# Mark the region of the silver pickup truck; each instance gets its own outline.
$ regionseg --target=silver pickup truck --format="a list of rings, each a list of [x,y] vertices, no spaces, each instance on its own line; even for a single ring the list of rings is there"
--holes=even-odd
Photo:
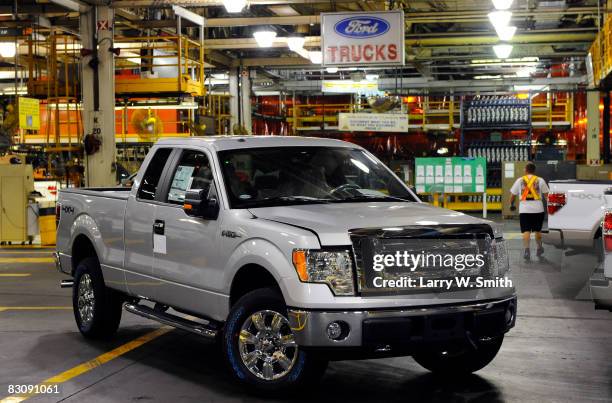
[[[410,355],[427,369],[456,376],[482,369],[496,356],[506,332],[515,325],[516,293],[508,279],[509,261],[500,227],[490,222],[425,204],[376,157],[354,144],[329,139],[265,136],[165,139],[153,146],[131,188],[62,190],[58,204],[57,268],[70,277],[63,284],[72,287],[75,320],[82,335],[93,338],[108,337],[118,330],[122,309],[218,341],[229,368],[239,382],[259,390],[274,391],[301,386],[323,374],[329,360]],[[453,268],[435,259],[434,251],[454,259]],[[481,265],[459,255],[473,252],[482,254]],[[417,265],[420,257],[434,256],[433,262]],[[400,257],[413,257],[413,267],[401,262]]]

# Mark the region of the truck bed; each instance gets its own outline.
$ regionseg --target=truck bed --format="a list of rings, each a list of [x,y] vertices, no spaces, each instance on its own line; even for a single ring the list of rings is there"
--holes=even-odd
[[[85,195],[126,200],[128,198],[131,188],[125,187],[118,187],[114,188],[78,188],[62,189],[62,193],[78,194]]]

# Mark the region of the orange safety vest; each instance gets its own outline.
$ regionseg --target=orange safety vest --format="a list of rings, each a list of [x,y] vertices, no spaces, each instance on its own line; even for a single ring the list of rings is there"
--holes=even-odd
[[[524,184],[524,188],[521,197],[521,201],[532,200],[541,200],[540,194],[535,190],[534,185],[539,178],[533,174],[530,179],[526,174],[522,179]]]

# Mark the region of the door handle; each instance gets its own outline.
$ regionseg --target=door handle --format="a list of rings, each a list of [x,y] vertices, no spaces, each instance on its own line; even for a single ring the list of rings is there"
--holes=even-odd
[[[153,225],[153,230],[154,234],[160,235],[164,235],[165,229],[165,222],[162,220],[155,220],[154,224]]]

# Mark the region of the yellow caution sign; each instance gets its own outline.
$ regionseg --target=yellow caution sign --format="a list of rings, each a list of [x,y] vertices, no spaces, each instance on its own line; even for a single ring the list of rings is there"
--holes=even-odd
[[[19,128],[27,130],[40,130],[40,109],[39,100],[31,98],[23,97],[19,97],[18,102],[19,124]]]

